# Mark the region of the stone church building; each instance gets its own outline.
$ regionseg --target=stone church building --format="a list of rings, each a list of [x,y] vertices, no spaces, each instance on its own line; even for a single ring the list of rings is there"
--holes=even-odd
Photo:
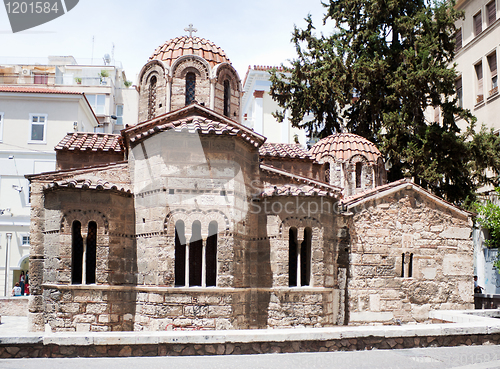
[[[223,50],[210,41],[187,35],[168,41],[154,52],[139,74],[139,125],[125,128],[119,135],[95,133],[70,133],[57,146],[57,171],[31,175],[31,223],[29,327],[33,331],[44,330],[47,323],[52,331],[82,331],[320,327],[349,324],[389,324],[426,321],[431,309],[469,309],[473,301],[471,215],[406,180],[386,184],[384,161],[374,144],[354,134],[335,134],[316,143],[309,151],[298,145],[266,143],[266,139],[240,123],[241,80]]]

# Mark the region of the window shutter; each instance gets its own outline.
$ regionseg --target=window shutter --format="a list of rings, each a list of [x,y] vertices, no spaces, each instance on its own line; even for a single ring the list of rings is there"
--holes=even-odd
[[[492,54],[493,55],[488,56],[488,62],[492,78],[493,77],[496,75],[497,75],[497,60],[496,53]]]
[[[455,51],[457,51],[461,49],[462,47],[462,28],[458,29],[455,35]]]
[[[455,87],[457,91],[461,89],[462,89],[462,78],[458,78],[456,81],[456,83]]]
[[[496,8],[495,1],[491,1],[487,6],[488,18],[488,25],[491,25],[496,19]]]
[[[475,36],[479,35],[482,31],[482,23],[481,12],[480,12],[474,16],[474,22]]]

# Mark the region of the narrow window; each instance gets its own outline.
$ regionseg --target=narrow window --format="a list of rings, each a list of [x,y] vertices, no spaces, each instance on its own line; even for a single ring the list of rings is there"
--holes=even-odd
[[[152,119],[155,117],[156,103],[157,80],[156,76],[152,76],[150,80],[149,88],[148,103],[148,119]]]
[[[200,221],[194,221],[192,227],[192,237],[189,244],[189,286],[202,286],[202,269],[203,247],[203,242],[201,234],[201,225]]]
[[[116,108],[116,117],[117,117],[115,125],[123,125],[123,110],[124,106],[122,105],[117,105]]]
[[[478,63],[475,67],[476,79],[476,89],[477,87],[476,102],[477,104],[482,102],[484,98],[483,91],[483,74],[482,63]]]
[[[462,48],[462,29],[460,28],[456,31],[455,36],[455,52],[456,52]]]
[[[496,8],[495,1],[491,1],[487,6],[488,25],[489,26],[493,24],[495,22],[496,18]]]
[[[185,105],[188,105],[194,102],[195,100],[196,77],[193,72],[190,72],[186,74],[185,81]]]
[[[186,250],[185,227],[183,221],[180,220],[175,223],[175,256],[174,254],[175,262],[175,286],[185,286],[186,284],[185,276],[186,258]]]
[[[462,83],[462,79],[460,76],[455,82],[456,94],[458,107],[463,108],[463,96]]]
[[[231,98],[230,84],[229,80],[225,80],[224,83],[224,115],[228,117],[230,116],[230,96]]]
[[[289,287],[297,287],[297,260],[298,254],[297,250],[298,246],[297,237],[297,228],[290,228],[289,231]]]
[[[474,28],[474,32],[475,36],[478,36],[482,31],[482,21],[481,12],[478,12],[473,18]]]
[[[82,284],[83,264],[83,239],[81,233],[81,223],[78,221],[74,221],[72,225],[72,249],[71,272],[71,278],[72,284]]]
[[[403,279],[404,275],[405,261],[405,255],[406,254],[402,253],[401,271],[401,276]]]
[[[362,175],[362,164],[364,163],[359,162],[357,164],[356,162],[355,172],[355,176],[356,188],[361,188],[362,180],[361,181]]]
[[[218,226],[217,222],[213,221],[209,223],[209,235],[206,242],[206,287],[216,286],[217,268],[217,242]]]
[[[326,163],[325,176],[325,182],[329,184],[330,184],[331,174],[331,163]]]
[[[34,143],[44,143],[46,140],[46,125],[47,115],[38,115],[30,114],[31,132],[30,141]]]
[[[491,81],[491,88],[489,92],[490,96],[498,92],[497,65],[497,59],[496,52],[490,55],[487,58],[490,71]]]
[[[410,278],[412,277],[413,261],[413,253],[411,253],[410,256],[409,260],[408,273],[408,277]]]
[[[301,245],[301,251],[300,249],[301,255],[300,261],[301,263],[300,268],[301,280],[301,286],[310,286],[311,264],[311,252],[312,232],[311,228],[306,228],[304,231],[304,239]]]
[[[86,263],[85,284],[94,284],[96,280],[96,275],[97,237],[97,226],[96,222],[91,221],[93,222],[89,222],[88,228],[85,258]]]

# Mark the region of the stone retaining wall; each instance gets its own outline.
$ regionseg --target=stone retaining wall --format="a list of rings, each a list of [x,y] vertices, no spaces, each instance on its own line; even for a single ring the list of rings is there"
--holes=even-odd
[[[91,345],[86,346],[80,345],[68,346],[53,344],[35,343],[15,344],[3,343],[0,338],[0,358],[36,358],[86,357],[175,356],[213,355],[229,355],[275,353],[318,352],[351,351],[377,349],[395,349],[429,347],[445,347],[465,345],[500,344],[500,334],[484,334],[407,337],[401,337],[389,338],[372,336],[321,341],[317,340],[278,342],[256,342],[234,343],[227,342],[216,344],[181,343],[157,344],[113,344]]]
[[[28,310],[28,296],[23,297],[13,297],[9,298],[4,297],[0,298],[0,316],[4,315],[7,316],[27,316]]]

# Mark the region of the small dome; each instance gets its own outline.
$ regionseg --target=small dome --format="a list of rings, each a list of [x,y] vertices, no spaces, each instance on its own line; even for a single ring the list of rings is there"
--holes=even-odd
[[[230,61],[223,50],[212,42],[208,40],[194,36],[193,37],[185,36],[181,36],[170,40],[158,47],[149,59],[149,61],[154,60],[162,60],[166,65],[171,66],[174,61],[178,58],[185,55],[196,55],[201,57],[209,63],[211,67],[224,62],[230,63]]]
[[[319,141],[314,145],[312,147],[309,152],[317,161],[322,161],[324,157],[330,156],[336,158],[338,161],[343,162],[349,161],[354,155],[362,155],[372,164],[376,164],[379,158],[382,156],[375,144],[364,138],[358,135],[349,133],[340,133],[331,135]]]

